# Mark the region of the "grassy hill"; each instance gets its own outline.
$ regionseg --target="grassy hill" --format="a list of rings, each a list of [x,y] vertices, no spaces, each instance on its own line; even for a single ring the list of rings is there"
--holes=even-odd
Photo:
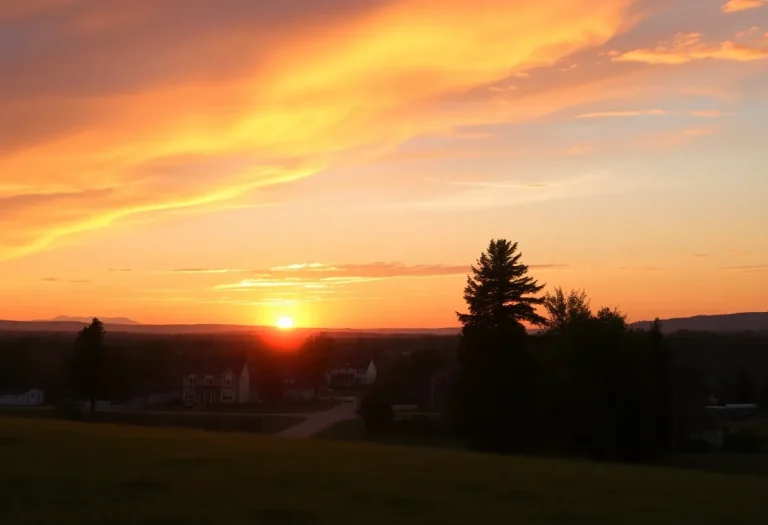
[[[0,523],[5,525],[46,523],[111,524],[146,523],[161,524],[376,524],[411,523],[444,524],[458,523],[563,524],[666,524],[765,523],[768,478],[644,467],[633,467],[565,461],[488,456],[457,452],[314,441],[293,441],[247,435],[5,418],[0,420]]]

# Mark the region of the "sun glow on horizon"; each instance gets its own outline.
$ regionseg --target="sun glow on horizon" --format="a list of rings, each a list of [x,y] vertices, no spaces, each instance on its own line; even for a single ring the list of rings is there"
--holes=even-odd
[[[294,320],[290,317],[284,316],[277,319],[276,325],[278,329],[284,330],[288,330],[294,328]]]

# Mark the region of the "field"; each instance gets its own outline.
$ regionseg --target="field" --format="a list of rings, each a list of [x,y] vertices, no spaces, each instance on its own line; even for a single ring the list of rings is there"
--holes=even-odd
[[[754,476],[715,474],[685,470],[479,455],[462,452],[311,440],[283,440],[256,435],[66,422],[26,418],[0,418],[0,522],[4,525],[49,523],[110,524],[146,523],[157,524],[346,524],[460,523],[561,524],[668,524],[764,523],[768,504],[768,479]]]
[[[290,415],[266,415],[236,414],[196,413],[178,410],[166,412],[141,411],[135,412],[96,412],[95,421],[99,423],[110,423],[128,425],[158,427],[173,427],[204,430],[212,430],[224,432],[252,432],[264,434],[274,434],[304,421],[305,417]],[[56,419],[55,409],[49,407],[39,408],[6,408],[0,409],[0,418],[5,417]]]

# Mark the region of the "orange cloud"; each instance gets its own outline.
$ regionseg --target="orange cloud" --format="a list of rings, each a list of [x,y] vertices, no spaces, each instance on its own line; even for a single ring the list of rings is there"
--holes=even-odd
[[[689,143],[699,137],[704,137],[713,135],[718,132],[716,127],[692,127],[670,132],[650,135],[637,139],[636,142],[643,145],[651,147],[668,148],[679,147]]]
[[[714,118],[726,116],[731,116],[736,114],[732,112],[725,112],[718,110],[696,110],[691,112],[692,117],[693,116],[707,118]]]
[[[741,39],[748,38],[755,35],[759,30],[760,32],[760,27],[756,26],[754,26],[742,31],[740,31],[735,34],[735,38],[737,39]]]
[[[395,278],[428,278],[432,277],[466,275],[472,269],[467,265],[406,265],[402,263],[389,263],[379,262],[366,264],[324,264],[320,263],[302,264],[275,267],[268,270],[257,270],[252,272],[256,276],[235,283],[216,285],[213,290],[222,291],[245,291],[257,289],[270,289],[289,290],[288,294],[297,300],[303,300],[305,296],[300,294],[335,293],[350,285]],[[555,264],[529,265],[530,269],[567,269],[567,265]],[[273,298],[281,292],[270,294]]]
[[[639,49],[622,53],[612,57],[614,62],[639,62],[649,64],[662,64],[671,65],[682,64],[696,60],[709,59],[740,61],[747,61],[760,60],[768,58],[768,48],[747,46],[728,41],[716,43],[708,43],[701,41],[701,33],[679,33],[670,44],[663,44],[655,48]]]
[[[729,13],[759,8],[767,4],[768,4],[768,0],[730,0],[722,6],[722,11]]]
[[[599,112],[577,115],[576,118],[581,119],[603,118],[614,117],[624,117],[656,115],[666,115],[667,111],[656,109],[652,109],[648,110],[640,110],[618,111]]]
[[[15,133],[0,145],[0,260],[31,253],[63,238],[107,226],[131,216],[220,205],[264,187],[307,177],[330,165],[344,152],[376,144],[395,144],[416,136],[447,131],[459,125],[491,123],[543,114],[554,104],[502,109],[493,103],[451,103],[450,98],[503,80],[513,74],[523,78],[527,69],[551,65],[578,50],[605,43],[625,27],[632,0],[597,0],[586,5],[580,0],[557,0],[544,6],[523,0],[493,0],[470,5],[458,0],[394,0],[362,4],[351,0],[333,0],[313,9],[291,9],[281,3],[243,3],[230,11],[200,2],[190,6],[183,19],[169,28],[170,6],[148,0],[117,0],[107,5],[73,2],[78,8],[57,9],[56,16],[46,16],[62,2],[33,0],[25,10],[0,8],[0,18],[14,17],[21,36],[8,63],[12,67],[0,71],[0,121]]]

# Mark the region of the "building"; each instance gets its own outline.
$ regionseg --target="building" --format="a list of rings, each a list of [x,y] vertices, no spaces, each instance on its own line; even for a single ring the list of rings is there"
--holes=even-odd
[[[45,394],[42,390],[34,388],[29,389],[21,389],[0,391],[0,406],[41,406],[44,402]]]
[[[371,385],[376,381],[377,375],[377,369],[373,360],[362,360],[360,361],[348,361],[337,365],[330,368],[328,372],[328,382],[332,387],[341,388],[350,388],[367,386]]]
[[[185,407],[226,404],[240,404],[247,403],[250,399],[250,374],[247,361],[242,358],[209,358],[187,363],[182,374],[182,397]]]

